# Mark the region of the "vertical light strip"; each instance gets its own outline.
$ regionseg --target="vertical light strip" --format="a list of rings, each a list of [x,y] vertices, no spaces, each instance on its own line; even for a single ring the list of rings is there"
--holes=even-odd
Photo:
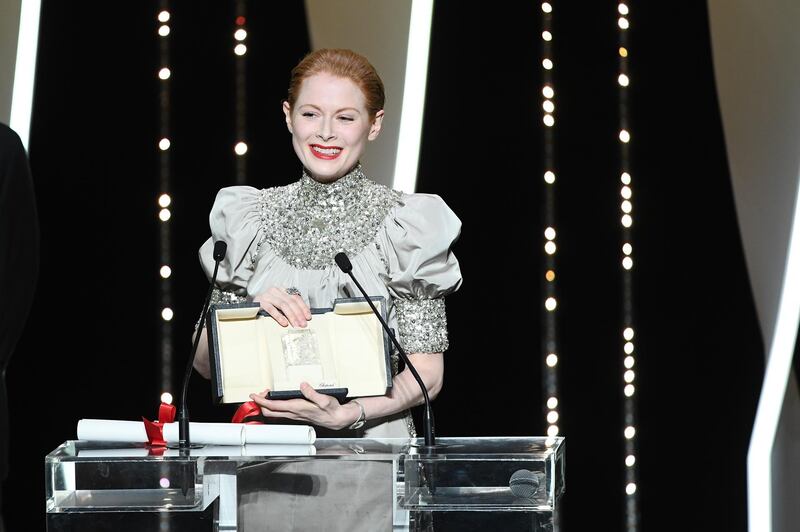
[[[635,362],[633,296],[632,292],[633,248],[632,238],[633,212],[632,196],[633,192],[630,159],[630,131],[628,101],[628,92],[630,81],[628,64],[629,50],[628,46],[629,8],[626,3],[619,3],[617,7],[618,16],[617,21],[619,38],[617,83],[619,96],[619,134],[621,171],[620,176],[621,269],[622,281],[623,322],[621,336],[623,370],[622,379],[624,422],[623,434],[624,438],[625,524],[624,529],[628,532],[637,532],[639,523],[637,480],[636,410],[635,405]]]
[[[412,0],[408,38],[408,44],[405,69],[405,78],[393,182],[394,189],[409,193],[414,193],[416,186],[427,77],[429,49],[433,7],[433,0]]]
[[[9,125],[19,136],[25,149],[28,149],[34,92],[41,0],[22,0],[21,4],[19,30],[17,44],[17,48]]]
[[[796,194],[793,218],[776,323],[769,349],[764,377],[747,456],[748,498],[748,525],[751,532],[772,532],[772,474],[774,445],[791,370],[800,319],[800,176],[798,176],[798,189]]]
[[[160,278],[161,328],[160,341],[161,369],[160,388],[164,397],[172,389],[173,329],[171,321],[173,317],[171,277],[171,243],[170,224],[171,214],[170,152],[172,141],[170,137],[170,80],[171,76],[169,38],[171,31],[170,23],[171,17],[168,0],[160,0],[160,12],[157,16],[157,33],[159,41],[159,134],[158,147],[160,156],[159,173],[159,195],[157,201],[159,209],[160,229]]]
[[[544,185],[544,276],[543,285],[545,314],[543,322],[544,388],[545,419],[548,437],[556,437],[559,433],[559,423],[558,371],[559,355],[557,343],[556,312],[557,307],[556,288],[556,269],[555,184],[556,179],[554,143],[555,109],[555,93],[553,79],[554,63],[552,53],[552,19],[553,7],[551,2],[542,2],[541,7],[542,13],[542,77],[543,81],[542,94],[542,119],[544,127],[543,173]]]
[[[247,176],[246,167],[246,154],[248,150],[246,139],[246,55],[248,50],[246,43],[247,36],[246,21],[246,5],[245,0],[235,0],[235,24],[233,36],[234,40],[235,70],[235,136],[236,142],[234,148],[235,156],[235,175],[237,184],[242,185],[246,183]]]

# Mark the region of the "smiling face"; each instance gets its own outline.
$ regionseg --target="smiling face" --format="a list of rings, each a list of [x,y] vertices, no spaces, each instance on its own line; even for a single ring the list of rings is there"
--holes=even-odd
[[[348,173],[358,162],[365,150],[368,141],[374,140],[379,134],[384,111],[380,109],[373,118],[369,116],[362,90],[350,79],[338,77],[325,73],[319,73],[305,79],[293,107],[286,101],[283,105],[287,126],[292,135],[293,146],[298,157],[313,179],[319,182],[333,182]]]

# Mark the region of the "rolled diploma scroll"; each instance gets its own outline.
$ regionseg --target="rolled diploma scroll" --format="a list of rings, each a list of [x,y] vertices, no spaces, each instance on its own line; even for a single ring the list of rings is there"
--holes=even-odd
[[[313,445],[271,444],[251,444],[244,446],[206,446],[189,451],[191,456],[228,457],[248,456],[255,457],[284,456],[311,456],[316,454],[316,449]],[[84,449],[78,450],[78,456],[83,457],[103,458],[120,457],[145,457],[150,456],[150,449],[143,447],[142,448],[112,449]],[[176,449],[167,449],[161,456],[181,456],[180,451]]]
[[[203,444],[220,445],[264,444],[307,445],[313,444],[317,436],[312,426],[305,425],[248,425],[229,423],[207,423],[191,422],[190,427],[191,442]],[[83,419],[78,421],[77,436],[78,440],[141,443],[148,443],[148,438],[142,422],[113,420]],[[164,426],[163,436],[168,443],[175,443],[179,441],[179,432],[178,423],[169,423]]]
[[[78,421],[77,434],[78,440],[139,443],[147,443],[148,439],[143,422],[111,420],[83,419]],[[218,445],[243,445],[243,425],[228,423],[199,423],[191,422],[190,427],[191,441],[195,443]],[[179,439],[179,430],[178,423],[164,424],[163,437],[168,443],[177,443]]]
[[[77,432],[77,438],[80,440],[121,442],[144,443],[148,442],[147,436],[143,422],[112,420],[88,419],[82,419],[78,421]]]
[[[200,444],[221,445],[244,445],[242,429],[243,425],[230,423],[214,423],[190,422],[190,438],[192,442]],[[180,441],[179,434],[179,423],[171,423],[164,426],[164,439],[169,443],[175,443]]]
[[[273,444],[306,445],[313,444],[316,438],[316,434],[313,427],[306,425],[276,425],[269,424],[265,425],[244,425],[243,437],[244,443],[248,445],[255,444]]]

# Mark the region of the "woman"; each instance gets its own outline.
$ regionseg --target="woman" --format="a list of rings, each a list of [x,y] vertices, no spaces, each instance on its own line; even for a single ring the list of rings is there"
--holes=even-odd
[[[288,186],[259,190],[247,186],[221,189],[210,214],[212,237],[200,248],[200,259],[209,278],[213,268],[213,241],[222,240],[228,244],[227,257],[220,266],[216,302],[256,301],[283,326],[304,327],[311,318],[310,307],[330,307],[336,298],[361,296],[354,284],[334,263],[335,254],[345,250],[353,265],[353,273],[370,295],[382,295],[389,302],[388,321],[426,385],[431,398],[437,396],[443,381],[443,351],[448,347],[444,298],[461,284],[459,264],[449,249],[460,233],[460,221],[437,195],[399,193],[369,180],[358,163],[368,144],[379,136],[384,115],[384,90],[381,78],[365,58],[349,50],[322,49],[309,54],[293,69],[288,94],[283,109],[295,152],[303,166],[302,179]],[[384,396],[362,398],[342,404],[302,383],[303,399],[273,401],[266,399],[266,391],[251,395],[267,418],[290,419],[337,431],[336,436],[400,437],[416,435],[408,408],[422,403],[422,392],[407,369],[394,376],[391,391]],[[194,368],[209,378],[208,347],[203,333]]]

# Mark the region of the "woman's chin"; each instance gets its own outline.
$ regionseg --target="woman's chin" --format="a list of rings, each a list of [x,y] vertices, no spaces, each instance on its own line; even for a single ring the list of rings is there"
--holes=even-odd
[[[309,173],[312,178],[316,181],[322,183],[326,183],[334,181],[341,177],[338,173],[324,172],[317,171],[317,169],[309,168]]]
[[[348,173],[348,172],[353,165],[341,164],[346,161],[333,160],[325,161],[312,160],[305,166],[313,179],[318,182],[325,183],[335,181]]]

